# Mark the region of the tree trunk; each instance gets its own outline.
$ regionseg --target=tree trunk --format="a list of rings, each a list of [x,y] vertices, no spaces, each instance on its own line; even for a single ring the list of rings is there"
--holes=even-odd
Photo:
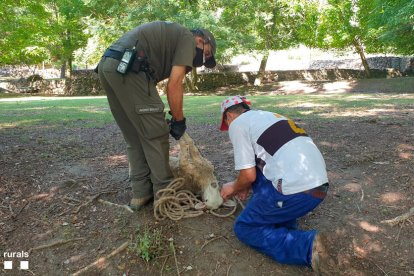
[[[66,74],[66,61],[64,61],[61,67],[60,74],[60,78],[65,78]]]
[[[356,38],[353,40],[353,44],[357,52],[360,56],[365,72],[367,78],[370,78],[370,70],[369,65],[366,59],[363,48],[362,47],[358,40]]]
[[[195,67],[192,68],[191,77],[189,78],[185,78],[185,79],[187,86],[191,92],[197,91],[198,89],[197,85],[198,81],[198,76],[197,71]]]
[[[69,78],[71,78],[72,74],[72,58],[69,58],[68,60],[69,74]]]
[[[259,72],[254,82],[254,85],[257,86],[261,86],[265,71],[269,55],[269,51],[265,52],[262,58],[260,65]]]

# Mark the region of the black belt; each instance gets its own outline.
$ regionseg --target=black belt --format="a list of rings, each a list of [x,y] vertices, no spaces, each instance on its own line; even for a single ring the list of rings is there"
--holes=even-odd
[[[120,61],[121,60],[124,53],[116,50],[110,49],[106,49],[106,50],[103,55],[105,57],[110,57]]]
[[[327,193],[329,186],[329,185],[330,184],[326,183],[320,186],[303,192],[304,193],[308,194],[316,198],[323,199],[324,199]]]
[[[137,53],[140,55],[138,56],[142,58],[140,59],[134,59],[134,62],[132,67],[132,71],[136,73],[141,72],[139,71],[145,72],[146,76],[147,76],[148,80],[152,80],[156,83],[155,79],[154,72],[150,67],[147,61],[143,51],[141,51]],[[124,52],[122,52],[108,48],[109,49],[106,49],[103,55],[105,57],[110,57],[120,61],[122,59]]]

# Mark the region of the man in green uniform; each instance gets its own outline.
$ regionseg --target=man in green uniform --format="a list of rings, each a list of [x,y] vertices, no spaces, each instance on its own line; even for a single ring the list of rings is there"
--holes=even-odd
[[[139,26],[126,33],[106,50],[98,66],[98,74],[103,87],[106,92],[111,111],[126,141],[129,166],[129,175],[132,186],[133,197],[131,201],[131,208],[138,210],[150,201],[158,190],[164,188],[173,178],[169,165],[169,147],[168,132],[177,140],[184,134],[186,127],[186,121],[183,112],[183,80],[186,74],[193,67],[205,66],[212,69],[216,64],[214,56],[216,48],[215,38],[208,30],[200,29],[190,30],[176,23],[156,21]],[[168,124],[165,119],[164,105],[156,89],[156,83],[168,78],[166,92],[172,118]],[[128,53],[132,53],[133,59],[128,66],[128,60]]]

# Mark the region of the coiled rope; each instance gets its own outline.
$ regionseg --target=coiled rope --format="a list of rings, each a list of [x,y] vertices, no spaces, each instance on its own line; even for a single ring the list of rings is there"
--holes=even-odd
[[[170,184],[165,188],[159,190],[156,194],[157,199],[154,203],[154,217],[158,220],[163,220],[166,218],[176,221],[185,218],[196,217],[208,212],[218,217],[227,217],[233,214],[237,208],[237,204],[235,204],[232,210],[226,214],[221,214],[217,213],[213,210],[206,209],[204,203],[200,200],[189,190],[180,190],[184,185],[184,178],[177,178],[170,182]]]

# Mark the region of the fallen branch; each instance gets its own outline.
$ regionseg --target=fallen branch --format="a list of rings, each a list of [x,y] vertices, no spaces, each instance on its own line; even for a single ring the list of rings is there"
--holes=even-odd
[[[226,238],[223,236],[218,236],[214,238],[209,240],[203,244],[203,247],[202,245],[201,250],[208,244],[211,242],[221,238],[225,238],[224,239]]]
[[[89,200],[82,204],[77,207],[76,210],[73,211],[72,214],[78,214],[81,209],[82,208],[88,205],[94,201],[100,196],[104,194],[107,194],[117,192],[112,190],[110,191],[104,191],[94,195]]]
[[[177,274],[179,276],[180,276],[180,272],[179,270],[178,263],[175,250],[174,243],[171,241],[170,245],[171,249],[173,252],[173,254],[176,266]]]
[[[72,201],[79,203],[83,202],[82,201],[72,197],[66,195],[62,198],[64,199]]]
[[[54,242],[47,244],[39,246],[29,249],[29,255],[32,251],[39,250],[40,250],[48,248],[65,244],[76,241],[85,240],[85,238],[74,238],[76,239],[62,240],[58,240]]]
[[[131,213],[135,213],[134,212],[130,207],[126,205],[122,205],[114,203],[101,199],[99,199],[98,202],[102,203],[109,206],[115,207],[122,208]]]
[[[364,191],[361,186],[361,196],[360,201],[362,202],[364,199]]]
[[[16,219],[17,217],[24,209],[24,208],[31,202],[27,200],[22,207],[17,213],[12,215],[12,219]]]
[[[128,241],[124,243],[119,247],[117,248],[116,249],[106,256],[98,259],[96,261],[85,267],[72,274],[72,276],[77,276],[82,274],[86,272],[92,268],[96,267],[101,266],[108,260],[114,256],[118,254],[127,248],[129,244],[129,241]]]
[[[161,276],[163,275],[163,271],[166,263],[169,257],[169,255],[167,255],[165,259],[161,268],[160,275]]]
[[[64,215],[70,211],[70,208],[67,209],[61,213],[57,215],[59,217]]]
[[[414,216],[414,207],[412,207],[409,211],[401,215],[394,218],[395,219],[385,220],[381,221],[381,223],[385,223],[389,224],[393,226],[398,224],[407,220],[412,216]]]
[[[9,210],[11,214],[12,219],[15,215],[15,214],[12,208],[11,204],[9,204]]]
[[[230,270],[232,266],[232,264],[230,264],[227,270],[227,274],[225,275],[229,276]]]

